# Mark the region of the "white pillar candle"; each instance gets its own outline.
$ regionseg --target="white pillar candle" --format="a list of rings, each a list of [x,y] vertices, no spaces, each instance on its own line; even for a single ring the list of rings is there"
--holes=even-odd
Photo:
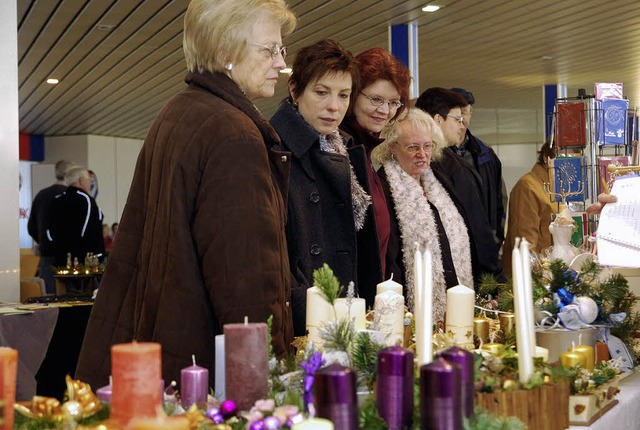
[[[366,301],[362,298],[354,298],[350,299],[351,302],[349,306],[349,299],[345,298],[338,298],[335,302],[335,313],[338,320],[343,319],[355,319],[354,324],[354,330],[356,331],[361,330],[366,328]]]
[[[384,343],[388,346],[396,345],[398,341],[402,341],[404,334],[404,297],[390,289],[376,295],[374,303],[374,307],[375,315],[374,320],[377,326],[378,330],[384,333],[386,339]]]
[[[225,383],[225,357],[224,338],[224,334],[220,335],[216,335],[215,338],[215,396],[219,401],[225,400],[226,396]]]
[[[332,307],[323,297],[319,288],[314,286],[307,289],[306,296],[307,301],[306,306],[306,328],[308,332],[308,340],[313,342],[318,348],[321,348],[322,342],[319,333],[321,326],[327,322],[335,320],[335,313]]]
[[[526,305],[526,298],[523,269],[521,252],[519,248],[520,244],[520,239],[516,238],[515,246],[512,252],[513,286],[514,307],[516,322],[516,339],[518,351],[518,371],[520,383],[527,383],[533,373],[533,352],[531,347],[532,343],[529,338],[530,334],[528,326],[530,324],[527,316]]]
[[[401,295],[403,294],[403,286],[397,282],[393,281],[393,273],[390,278],[383,282],[377,284],[376,294],[378,295],[383,293],[386,291],[391,291]]]
[[[473,324],[474,316],[475,294],[474,290],[464,285],[458,285],[447,290],[446,317],[446,333],[448,338],[456,345],[469,350],[473,349]]]
[[[535,348],[534,358],[542,358],[543,362],[548,362],[549,352],[549,350],[545,348],[536,345]]]

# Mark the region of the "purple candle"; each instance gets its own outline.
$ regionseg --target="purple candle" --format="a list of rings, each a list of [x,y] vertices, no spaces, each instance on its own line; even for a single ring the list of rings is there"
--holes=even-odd
[[[461,397],[461,379],[459,367],[455,364],[451,363],[439,356],[434,361],[420,368],[420,396],[421,430],[462,430],[463,424]]]
[[[100,401],[101,401],[105,403],[110,403],[111,401],[112,389],[112,379],[110,375],[109,380],[109,385],[100,388],[96,390],[96,395]]]
[[[401,430],[411,428],[414,405],[414,380],[413,353],[409,350],[396,345],[381,350],[378,354],[377,370],[378,380],[377,390],[378,396],[378,408],[380,416],[385,420],[390,430]]]
[[[195,356],[192,355],[193,365],[181,370],[181,383],[180,387],[181,393],[181,401],[182,405],[185,410],[195,404],[200,408],[205,408],[207,401],[209,383],[209,374],[208,369],[196,365]]]
[[[453,346],[439,354],[446,360],[456,364],[460,367],[461,375],[461,396],[463,415],[465,417],[469,417],[473,415],[474,411],[474,357],[472,353],[457,346]]]
[[[315,374],[314,389],[314,395],[316,411],[318,417],[328,419],[334,423],[335,430],[358,430],[358,414],[356,390],[356,377],[355,372],[348,368],[337,364],[332,364],[321,369]]]

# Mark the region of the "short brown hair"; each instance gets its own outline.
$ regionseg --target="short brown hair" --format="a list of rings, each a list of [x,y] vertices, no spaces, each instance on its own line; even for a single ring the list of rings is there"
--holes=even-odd
[[[297,53],[292,67],[293,71],[289,79],[293,99],[299,98],[304,92],[307,86],[314,81],[327,74],[343,72],[350,74],[352,79],[352,95],[350,98],[350,107],[355,99],[354,95],[360,90],[360,79],[355,59],[351,52],[347,50],[334,40],[328,39],[324,39],[314,44],[303,48]]]

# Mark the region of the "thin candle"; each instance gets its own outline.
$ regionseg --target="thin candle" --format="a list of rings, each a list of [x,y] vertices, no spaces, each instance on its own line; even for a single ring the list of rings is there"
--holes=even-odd
[[[528,336],[530,343],[530,349],[533,353],[536,349],[536,342],[534,326],[535,322],[533,304],[532,280],[531,275],[530,253],[529,248],[529,242],[524,238],[522,238],[520,247],[521,253],[521,258],[523,270],[523,289],[525,296],[524,302],[525,306]]]
[[[422,364],[424,358],[423,355],[424,348],[423,346],[424,342],[423,321],[424,310],[422,282],[423,278],[422,259],[422,253],[420,250],[419,243],[415,242],[416,248],[414,255],[414,283],[413,287],[414,301],[415,337],[416,349],[416,356],[418,365]]]
[[[527,295],[525,291],[522,257],[520,249],[520,238],[516,238],[515,246],[512,253],[513,263],[513,287],[514,303],[516,322],[516,338],[518,353],[518,373],[520,382],[527,383],[534,371],[533,360],[533,353],[531,346],[533,341],[529,339],[530,334],[529,327],[531,324],[528,319],[526,307],[526,301]]]
[[[423,365],[429,363],[433,360],[433,346],[432,342],[433,334],[433,323],[432,319],[433,305],[432,261],[432,252],[427,248],[423,254],[422,271],[422,291],[420,295],[422,314],[420,323],[421,323],[422,342],[419,354],[419,365]]]

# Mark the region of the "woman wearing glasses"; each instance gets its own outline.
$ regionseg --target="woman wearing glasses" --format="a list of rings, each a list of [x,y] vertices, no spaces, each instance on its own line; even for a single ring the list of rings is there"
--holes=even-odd
[[[265,322],[273,314],[272,338],[274,350],[279,355],[285,354],[292,339],[292,320],[288,305],[290,286],[285,230],[288,157],[273,148],[281,142],[272,127],[255,108],[252,100],[273,95],[279,73],[285,66],[282,38],[294,29],[296,18],[283,0],[191,0],[184,18],[183,47],[188,70],[186,88],[166,103],[152,124],[140,153],[118,233],[89,321],[76,375],[96,387],[106,384],[110,371],[110,344],[135,340],[161,343],[164,381],[179,380],[181,370],[192,363],[192,355],[196,355],[199,364],[209,368],[210,383],[213,387],[214,336],[221,333],[224,323]]]
[[[287,239],[292,277],[292,305],[295,335],[305,335],[306,289],[313,285],[313,271],[327,262],[343,286],[353,280],[358,286],[356,237],[357,231],[362,229],[371,199],[358,181],[347,150],[350,138],[342,133],[338,128],[359,85],[356,63],[351,53],[332,40],[323,40],[299,50],[293,65],[293,72],[289,79],[289,95],[271,119],[271,123],[282,139],[282,148],[292,153],[292,160],[288,199]]]
[[[368,306],[373,306],[376,285],[390,275],[386,270],[384,257],[389,242],[390,224],[387,202],[380,180],[371,161],[371,151],[383,141],[380,135],[382,128],[402,113],[409,100],[410,75],[408,69],[389,52],[381,48],[373,48],[356,55],[362,86],[360,92],[354,95],[353,109],[346,116],[340,127],[353,137],[353,150],[365,151],[365,157],[351,157],[354,165],[363,160],[365,166],[358,166],[356,172],[366,172],[365,177],[357,177],[372,197],[372,204],[363,228],[358,234],[358,248],[359,268],[358,275],[360,296],[366,298]]]
[[[394,274],[394,279],[404,285],[406,298],[409,308],[413,309],[414,287],[414,264],[415,242],[430,249],[433,257],[434,322],[443,318],[446,302],[446,289],[461,284],[472,287],[473,281],[470,243],[467,226],[456,201],[449,189],[449,184],[430,168],[431,161],[441,156],[444,142],[440,129],[433,119],[423,111],[412,108],[384,129],[381,136],[386,140],[373,151],[373,159],[383,166],[378,172],[389,203],[388,207],[391,221],[391,232],[386,257],[387,271]]]

